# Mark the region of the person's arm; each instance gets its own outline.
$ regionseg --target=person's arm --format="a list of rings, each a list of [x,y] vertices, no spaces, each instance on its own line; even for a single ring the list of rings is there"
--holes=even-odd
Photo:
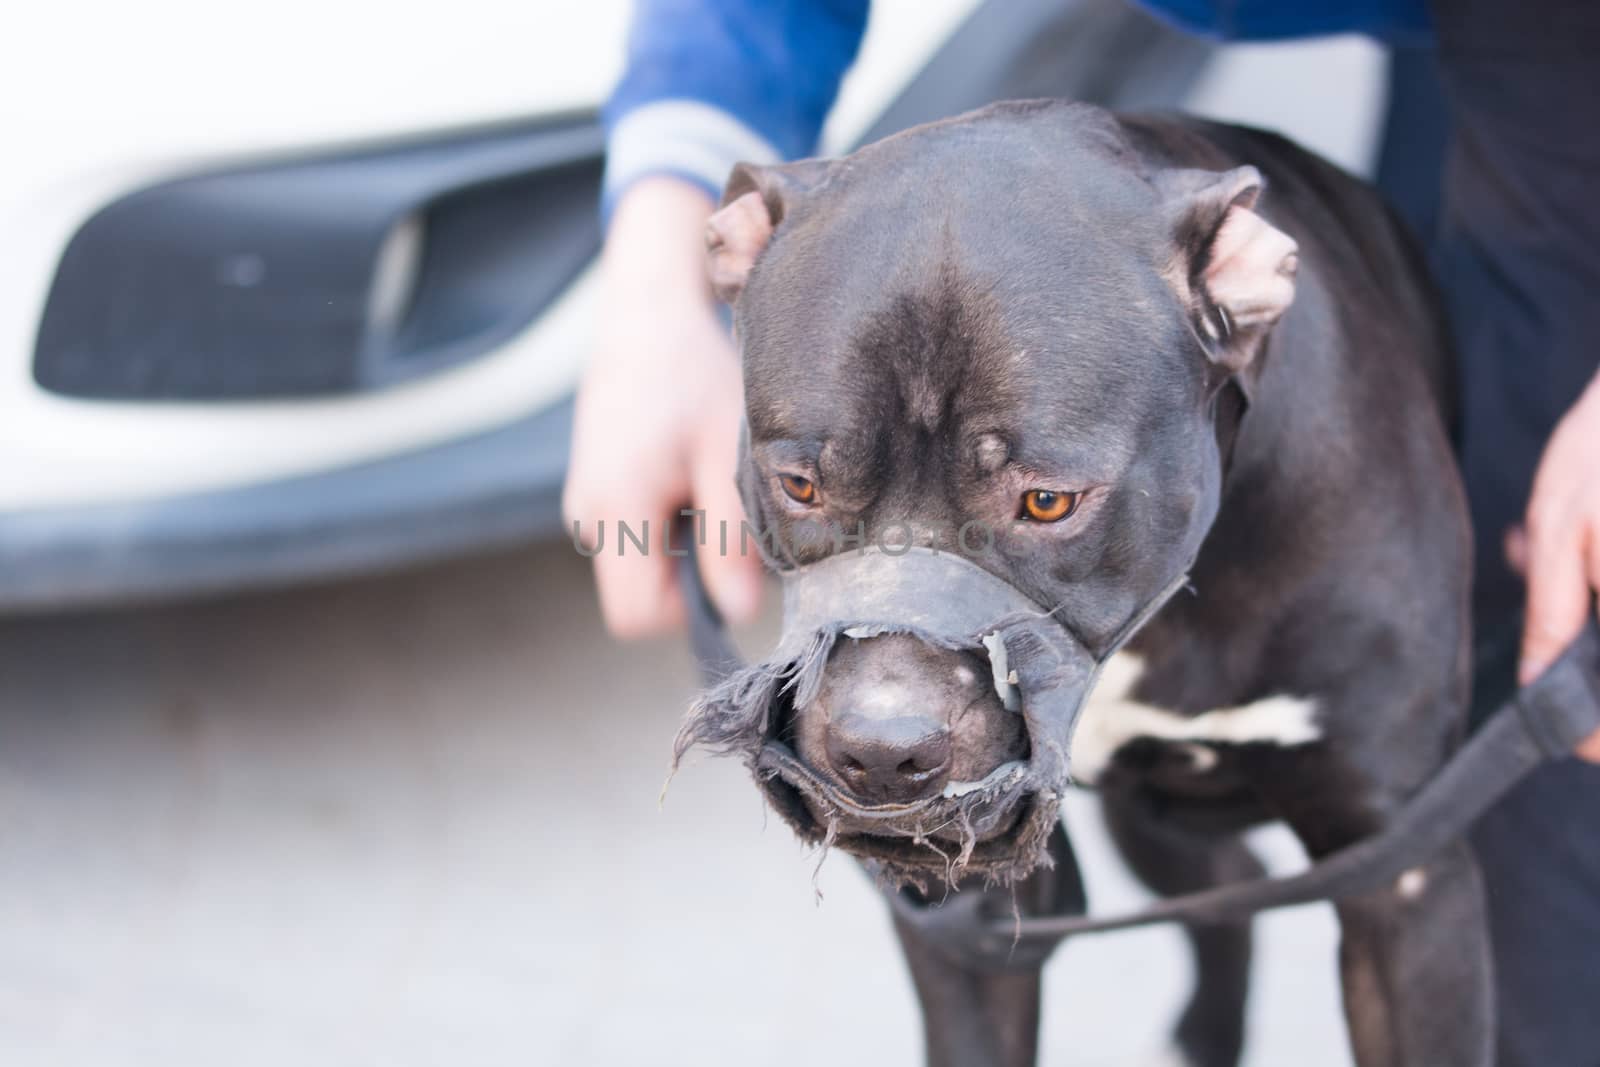
[[[866,25],[869,0],[639,0],[629,41],[625,72],[605,109],[608,155],[605,195],[608,211],[633,183],[646,176],[669,174],[701,187],[715,200],[732,166],[738,162],[770,163],[811,155],[845,73],[856,56]]]
[[[563,512],[592,544],[604,521],[606,538],[594,562],[603,615],[613,634],[635,636],[677,627],[685,614],[670,558],[662,551],[661,532],[683,508],[704,509],[711,534],[700,561],[709,590],[726,617],[746,620],[759,606],[760,558],[739,553],[742,512],[734,481],[737,436],[744,406],[737,355],[716,308],[704,271],[704,227],[735,162],[769,162],[810,153],[865,28],[867,0],[640,0],[630,40],[627,70],[607,108],[608,156],[604,203],[608,235],[601,266],[603,304],[598,343],[579,388]],[[636,531],[648,520],[652,551],[619,553],[618,521]],[[718,552],[720,522],[730,530],[728,555]]]

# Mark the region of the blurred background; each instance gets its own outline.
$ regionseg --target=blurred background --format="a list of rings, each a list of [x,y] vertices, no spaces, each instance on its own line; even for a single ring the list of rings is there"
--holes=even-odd
[[[562,536],[558,507],[574,388],[595,318],[602,101],[618,73],[630,9],[624,0],[284,3],[258,9],[161,0],[152,3],[31,5],[12,13],[0,83],[8,142],[0,183],[0,1063],[25,1064],[906,1063],[920,1057],[914,1001],[879,902],[850,861],[805,854],[732,764],[692,762],[657,806],[670,740],[695,683],[686,647],[674,640],[622,647],[603,636],[585,563]],[[1131,108],[1180,108],[1282,130],[1360,174],[1370,172],[1378,144],[1389,57],[1364,39],[1217,48],[1185,38],[1114,0],[877,0],[864,52],[825,133],[829,152],[1004,96],[1068,95]],[[1176,934],[1158,930],[1068,944],[1049,970],[1043,1063],[1154,1063],[1191,977]],[[1346,1065],[1330,914],[1318,906],[1260,920],[1262,955],[1251,1016],[1250,1064]],[[1068,816],[1098,909],[1138,901],[1083,795]],[[1286,834],[1260,838],[1275,868],[1301,862]]]

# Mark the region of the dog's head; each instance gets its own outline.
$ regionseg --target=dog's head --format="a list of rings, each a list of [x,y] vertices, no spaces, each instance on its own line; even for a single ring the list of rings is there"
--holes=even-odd
[[[736,169],[707,233],[711,275],[718,292],[733,304],[746,388],[748,434],[740,463],[746,511],[780,567],[801,569],[860,543],[923,546],[958,555],[1021,591],[1093,654],[1104,650],[1193,557],[1218,508],[1228,430],[1258,374],[1263,337],[1292,299],[1296,245],[1253,210],[1263,184],[1255,170],[1147,170],[1106,112],[1068,104],[1007,105],[899,135],[843,159]],[[845,797],[863,810],[900,808],[977,787],[1005,766],[1027,763],[1036,743],[988,649],[931,642],[914,633],[845,634],[826,644],[819,676],[762,724],[816,781],[785,814],[860,851],[890,855],[898,869],[947,864],[951,848],[994,858],[994,868],[1014,877],[1033,865],[1014,840],[1028,798],[1005,795],[1006,810],[955,826],[928,825],[887,851],[873,846],[871,825],[839,826],[840,809],[818,810],[819,796]]]

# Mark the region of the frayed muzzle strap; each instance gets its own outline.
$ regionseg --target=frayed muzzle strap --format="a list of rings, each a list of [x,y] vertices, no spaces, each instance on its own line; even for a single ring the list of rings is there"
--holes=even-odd
[[[819,825],[811,814],[820,808],[847,825],[870,825],[870,832],[843,843],[859,854],[873,854],[878,843],[866,838],[925,840],[927,827],[952,822],[973,830],[955,866],[975,865],[997,879],[1012,880],[1048,861],[1045,845],[1070,775],[1070,744],[1077,716],[1103,662],[1185,582],[1182,575],[1159,594],[1097,655],[1049,610],[1006,581],[955,554],[911,546],[897,550],[869,546],[784,572],[784,624],[776,651],[759,665],[739,666],[729,647],[704,630],[693,635],[697,652],[721,677],[693,708],[675,744],[675,760],[695,744],[743,756],[776,809],[807,840],[831,840],[839,827]],[[893,633],[908,634],[941,648],[988,650],[1000,681],[1014,688],[1028,732],[1030,751],[1027,763],[1006,765],[962,795],[933,797],[916,804],[861,808],[811,771],[772,737],[781,700],[801,708],[816,698],[828,656],[839,637],[864,638]],[[975,844],[978,831],[1026,798],[1029,804],[1008,844],[985,850]],[[710,610],[701,588],[691,588],[691,617]],[[887,845],[876,851],[892,871],[897,850]]]

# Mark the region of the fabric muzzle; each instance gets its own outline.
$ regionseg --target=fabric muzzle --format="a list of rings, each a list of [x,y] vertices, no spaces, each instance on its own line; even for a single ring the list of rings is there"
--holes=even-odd
[[[1070,743],[1079,713],[1103,663],[1187,580],[1182,574],[1135,615],[1106,647],[1091,651],[1053,613],[1004,580],[954,553],[925,548],[872,546],[783,571],[783,626],[776,650],[760,663],[737,668],[697,700],[675,741],[674,764],[696,744],[743,758],[772,806],[807,843],[835,845],[874,861],[889,882],[925,885],[931,871],[950,881],[971,873],[997,884],[1011,883],[1050,861],[1047,845],[1070,774]],[[830,653],[838,639],[866,639],[885,634],[908,634],[936,647],[987,652],[1003,700],[1023,716],[1030,746],[1026,759],[1003,764],[978,782],[950,784],[941,794],[910,803],[864,805],[806,766],[777,735],[788,709],[804,707],[816,699]],[[956,829],[958,849],[932,834]]]

